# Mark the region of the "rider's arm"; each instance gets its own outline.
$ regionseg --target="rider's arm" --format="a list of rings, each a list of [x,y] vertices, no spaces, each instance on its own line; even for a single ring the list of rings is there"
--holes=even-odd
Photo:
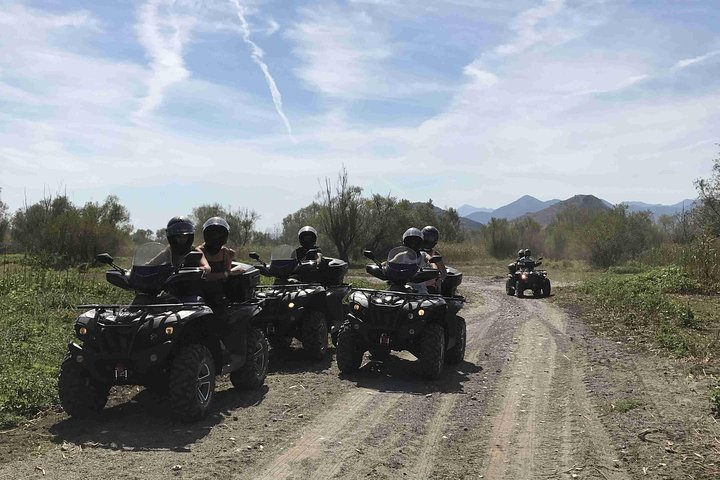
[[[203,253],[199,263],[199,268],[204,272],[206,277],[209,273],[210,275],[211,268],[204,254],[200,249],[196,248],[195,250],[200,252]]]

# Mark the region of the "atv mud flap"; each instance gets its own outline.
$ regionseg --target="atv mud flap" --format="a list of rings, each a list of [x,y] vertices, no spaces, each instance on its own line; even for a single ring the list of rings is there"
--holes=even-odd
[[[103,383],[120,385],[125,384],[135,385],[140,384],[157,369],[161,369],[166,363],[167,358],[173,349],[173,341],[168,341],[138,352],[131,352],[129,356],[108,355],[88,350],[73,342],[68,345],[69,354],[77,363],[82,365],[93,378]]]

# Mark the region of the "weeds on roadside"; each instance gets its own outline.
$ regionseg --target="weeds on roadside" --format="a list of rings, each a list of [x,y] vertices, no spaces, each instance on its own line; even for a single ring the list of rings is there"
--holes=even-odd
[[[634,409],[642,407],[644,404],[642,400],[639,399],[629,398],[618,400],[611,404],[612,411],[619,413],[626,413]]]
[[[717,383],[711,393],[710,399],[716,414],[720,416],[720,379]]]
[[[646,336],[653,342],[678,357],[694,356],[700,358],[713,357],[712,350],[717,349],[717,345],[703,341],[704,334],[700,331],[692,332],[703,328],[700,318],[690,302],[688,295],[699,293],[702,287],[681,268],[676,266],[653,268],[634,274],[608,274],[585,282],[577,288],[577,292],[588,296],[589,301],[601,309],[603,317],[614,319],[615,324],[613,328],[629,328],[637,334]]]
[[[113,302],[127,301],[128,293],[106,283],[100,270],[83,273],[72,270],[56,271],[14,264],[3,263],[0,267],[0,304],[3,310],[0,320],[0,386],[0,427],[11,425],[20,419],[56,402],[57,390],[57,373],[68,343],[73,337],[72,323],[78,313],[75,305],[94,301]]]

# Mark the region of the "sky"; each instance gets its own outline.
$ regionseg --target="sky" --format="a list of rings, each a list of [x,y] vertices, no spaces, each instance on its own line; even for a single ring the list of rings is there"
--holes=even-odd
[[[321,0],[312,2],[276,0],[19,0],[0,0],[0,199],[14,211],[48,196],[67,195],[77,206],[115,194],[129,210],[134,227],[158,230],[172,217],[209,203],[257,211],[261,230],[275,230],[284,217],[315,200],[326,178],[334,182],[342,167],[367,196],[375,193],[456,208],[464,204],[496,209],[526,194],[545,200],[589,193],[614,203],[626,201],[671,204],[696,196],[693,180],[709,177],[720,146],[720,4],[715,0],[430,0]]]

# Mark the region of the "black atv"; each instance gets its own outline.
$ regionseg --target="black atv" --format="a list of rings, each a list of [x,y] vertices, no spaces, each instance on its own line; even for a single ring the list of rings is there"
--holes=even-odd
[[[365,256],[376,263],[366,266],[366,271],[375,277],[388,282],[387,290],[352,289],[349,298],[349,312],[339,332],[336,355],[339,370],[344,373],[356,372],[360,368],[365,351],[369,351],[375,360],[387,358],[392,350],[407,350],[417,357],[422,375],[430,380],[440,378],[444,363],[459,363],[464,359],[466,340],[466,327],[464,319],[457,314],[464,305],[465,298],[454,293],[462,280],[462,274],[453,269],[449,269],[440,294],[421,294],[411,285],[438,278],[439,270],[430,268],[419,269],[416,252],[405,247],[397,247],[390,251],[386,265],[379,265],[371,251],[364,251]],[[434,257],[435,262],[441,257]]]
[[[541,265],[542,256],[536,261],[531,259],[525,260],[522,259],[508,266],[509,270],[508,277],[506,281],[506,293],[511,296],[515,295],[519,298],[523,298],[525,290],[532,289],[534,297],[549,297],[551,290],[551,285],[550,281],[547,277],[547,270],[537,270],[536,267]]]
[[[230,373],[230,380],[236,389],[257,389],[263,385],[268,369],[268,344],[262,328],[258,328],[258,316],[262,309],[262,300],[252,299],[252,292],[259,279],[259,273],[255,268],[241,275],[229,277],[226,283],[227,298],[224,304],[216,306],[222,313],[215,313],[197,293],[203,290],[203,273],[199,266],[201,252],[189,252],[181,268],[173,268],[169,250],[161,243],[149,243],[137,248],[131,269],[127,271],[114,264],[111,255],[99,254],[97,260],[114,267],[106,273],[106,280],[120,288],[136,291],[131,305],[82,305],[78,308],[91,308],[78,317],[75,323],[75,334],[80,343],[72,342],[60,369],[59,380],[59,396],[62,407],[71,416],[80,417],[99,412],[105,406],[112,385],[141,385],[168,395],[172,416],[181,421],[198,420],[206,415],[213,399],[216,374]]]
[[[255,266],[263,275],[275,278],[273,285],[256,287],[256,297],[265,301],[261,316],[265,323],[269,342],[274,349],[288,349],[294,337],[302,342],[303,348],[310,358],[320,360],[326,356],[328,345],[328,333],[342,321],[344,313],[343,299],[348,293],[350,285],[342,283],[348,268],[346,261],[322,256],[321,261],[300,259],[296,258],[296,252],[290,245],[281,245],[273,249],[269,264],[264,263],[256,252],[251,252],[250,257],[261,263]],[[307,254],[313,257],[317,250],[312,250]],[[333,344],[336,337],[333,333]]]

